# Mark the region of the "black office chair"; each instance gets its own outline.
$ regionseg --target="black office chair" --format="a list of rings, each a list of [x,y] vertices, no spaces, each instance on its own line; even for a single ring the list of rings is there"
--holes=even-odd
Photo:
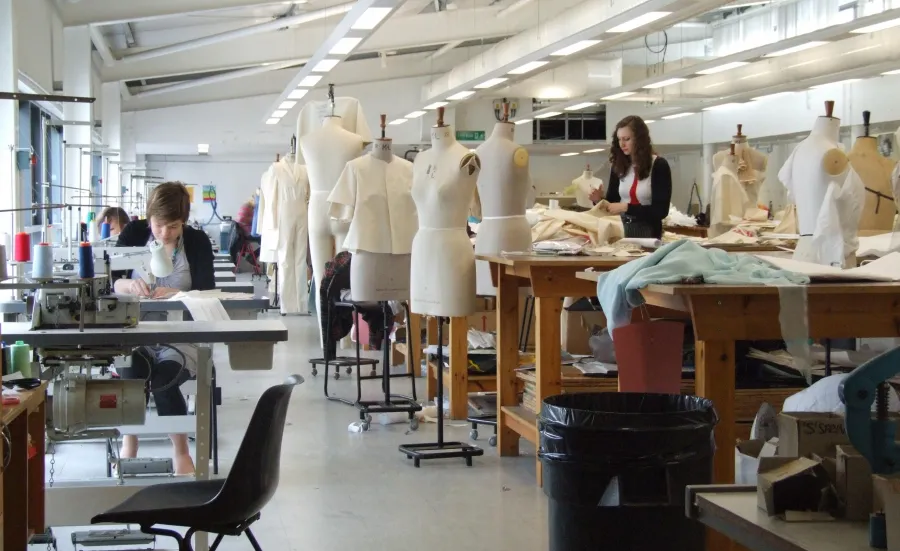
[[[214,551],[225,536],[238,536],[245,534],[255,551],[262,551],[249,526],[260,518],[260,512],[274,494],[278,485],[281,448],[286,415],[293,386],[304,382],[302,377],[293,375],[285,383],[267,389],[258,402],[229,474],[225,479],[179,482],[153,485],[139,491],[121,504],[92,518],[92,523],[138,524],[143,533],[174,538],[178,543],[180,551],[193,551],[191,538],[195,532],[207,532],[217,535],[209,551]],[[172,530],[154,528],[155,524],[188,528],[184,537]]]

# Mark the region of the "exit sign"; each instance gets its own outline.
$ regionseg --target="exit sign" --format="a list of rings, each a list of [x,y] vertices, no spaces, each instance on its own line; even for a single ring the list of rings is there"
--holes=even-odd
[[[459,141],[466,141],[470,142],[475,141],[484,141],[486,136],[485,131],[456,131],[456,139]]]

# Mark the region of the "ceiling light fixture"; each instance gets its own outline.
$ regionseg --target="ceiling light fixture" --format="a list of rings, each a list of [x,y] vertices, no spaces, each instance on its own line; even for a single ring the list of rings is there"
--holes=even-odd
[[[298,100],[303,98],[309,91],[305,89],[296,89],[291,91],[287,98],[294,100]]]
[[[785,91],[783,92],[779,92],[761,96],[752,98],[752,101],[762,101],[773,98],[782,96],[791,95],[795,93],[794,91]]]
[[[596,153],[601,152],[605,150],[604,148],[598,148],[594,149],[591,149],[583,151],[583,153],[588,154],[592,153]]]
[[[284,101],[279,105],[279,109],[285,110],[289,110],[295,106],[297,102],[295,101]]]
[[[267,125],[274,125],[279,123],[281,119],[279,118],[269,118],[266,122]]]
[[[286,110],[274,110],[271,116],[274,118],[275,117],[280,118],[284,116],[287,112]]]
[[[427,113],[426,112],[421,110],[417,110],[410,113],[405,116],[404,118],[409,119],[414,119],[422,116]]]
[[[333,47],[329,51],[330,54],[337,55],[345,55],[351,52],[359,45],[362,40],[362,37],[344,37],[337,41]]]
[[[392,8],[386,7],[370,7],[355,21],[351,27],[352,29],[361,30],[372,30],[389,14]]]
[[[447,99],[451,101],[462,100],[468,98],[476,93],[473,91],[462,91],[447,97]]]
[[[208,154],[209,150],[209,144],[202,144],[202,143],[197,145],[198,153],[201,154]]]
[[[643,87],[645,89],[656,89],[676,84],[682,82],[686,80],[685,78],[671,78],[655,83],[650,84]]]
[[[770,53],[763,56],[769,58],[774,57],[778,57],[814,48],[829,43],[826,41],[812,41],[806,43]]]
[[[557,116],[561,114],[561,112],[553,111],[545,113],[542,114],[536,115],[535,114],[534,118],[539,119],[543,119],[552,117]]]
[[[614,100],[619,99],[630,96],[635,94],[637,92],[622,92],[614,94],[608,96],[602,97],[601,100]]]
[[[507,78],[503,77],[499,77],[497,78],[493,78],[474,86],[474,88],[479,89],[483,89],[490,88],[494,86],[502,83],[508,80]]]
[[[539,68],[549,63],[548,61],[533,61],[524,64],[508,72],[508,74],[519,75],[527,73]]]
[[[655,120],[651,119],[649,120],[644,120],[645,124],[650,124],[656,122]]]
[[[863,27],[855,30],[850,31],[851,33],[862,34],[880,31],[900,25],[900,18],[897,18]]]
[[[298,87],[313,87],[322,79],[322,75],[308,75],[302,79],[298,85]]]
[[[563,109],[569,111],[575,111],[598,105],[594,102],[582,102]]]
[[[320,61],[313,67],[312,72],[320,72],[324,73],[328,72],[332,69],[339,63],[339,59],[331,59],[327,58]]]
[[[600,40],[582,40],[551,53],[552,56],[567,56],[594,46],[600,43]]]
[[[517,120],[513,123],[516,125],[520,125],[530,123],[534,120],[533,119],[528,118],[524,119]]]
[[[862,79],[856,78],[852,79],[848,79],[827,83],[820,84],[811,86],[810,89],[817,89],[826,87],[834,85],[842,85],[860,81]]]
[[[400,118],[391,121],[387,124],[392,125],[400,125],[406,123],[409,119],[404,118]]]
[[[900,74],[900,69],[896,69],[894,70],[893,70],[881,73],[881,75],[896,75]]]
[[[744,66],[749,64],[749,62],[739,61],[733,61],[735,62],[726,63],[722,65],[715,67],[699,71],[695,74],[708,75],[715,74],[726,71],[736,68]]]
[[[666,16],[671,14],[671,12],[651,11],[614,27],[608,30],[609,33],[623,33],[651,23]]]
[[[439,101],[428,105],[423,108],[426,110],[435,110],[441,107],[448,105],[448,102],[444,101]]]
[[[661,117],[665,120],[669,120],[681,118],[689,116],[695,114],[694,112],[681,112],[683,113],[678,113],[670,115],[665,116]]]
[[[577,152],[568,152],[560,154],[561,157],[565,157],[576,156],[580,154]]]

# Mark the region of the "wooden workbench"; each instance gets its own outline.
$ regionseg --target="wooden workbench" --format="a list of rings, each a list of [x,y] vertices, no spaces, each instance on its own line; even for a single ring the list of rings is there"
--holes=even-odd
[[[8,550],[25,550],[32,535],[46,532],[45,519],[45,398],[47,383],[43,383],[39,388],[19,393],[20,404],[2,407],[2,426],[8,429],[11,446],[7,453],[5,443],[0,438],[0,456],[4,457],[9,453],[10,461],[0,476],[3,499],[0,505],[0,528],[2,532],[2,548]],[[29,436],[34,455],[29,458]]]

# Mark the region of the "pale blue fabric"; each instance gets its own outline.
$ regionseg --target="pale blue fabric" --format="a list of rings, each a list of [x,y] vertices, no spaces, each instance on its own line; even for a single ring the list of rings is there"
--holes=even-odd
[[[597,286],[597,296],[607,319],[610,336],[614,329],[630,323],[632,310],[645,302],[639,290],[653,284],[697,283],[746,285],[751,284],[782,285],[804,285],[809,283],[809,278],[804,275],[777,269],[753,256],[746,254],[730,254],[718,249],[706,249],[691,241],[683,240],[663,246],[650,255],[627,263],[612,271],[600,275]]]

